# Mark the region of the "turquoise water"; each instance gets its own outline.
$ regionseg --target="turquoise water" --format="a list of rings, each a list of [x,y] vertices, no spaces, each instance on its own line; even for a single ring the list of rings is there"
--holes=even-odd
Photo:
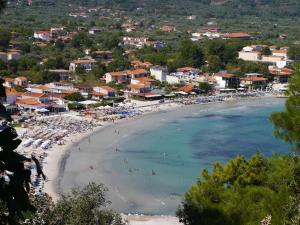
[[[125,138],[116,140],[115,145],[120,151],[116,152],[110,150],[109,159],[102,155],[98,162],[103,166],[101,175],[91,175],[93,180],[100,181],[106,184],[110,191],[109,197],[113,202],[112,207],[119,211],[129,213],[160,214],[174,214],[184,194],[197,180],[202,169],[211,167],[215,161],[225,162],[239,154],[249,157],[259,150],[266,156],[276,153],[288,153],[289,146],[273,137],[273,128],[269,121],[269,117],[272,112],[283,110],[284,100],[274,99],[270,100],[251,101],[244,103],[226,103],[213,106],[207,106],[199,105],[173,112],[162,113],[140,119],[130,125],[117,125],[114,129],[119,130]],[[73,177],[72,173],[68,173],[67,167],[66,174],[62,181],[62,185],[73,184],[81,178],[77,175]],[[129,136],[125,135],[130,126],[137,127]],[[100,138],[101,134],[91,137],[96,140]],[[103,175],[103,168],[107,171]]]

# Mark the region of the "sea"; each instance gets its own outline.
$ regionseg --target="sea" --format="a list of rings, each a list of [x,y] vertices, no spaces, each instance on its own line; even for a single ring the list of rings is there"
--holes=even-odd
[[[101,130],[72,148],[65,160],[60,181],[60,191],[66,193],[75,187],[81,187],[91,182],[102,183],[107,187],[107,198],[112,201],[111,208],[119,212],[128,213],[154,215],[174,215],[183,198],[185,192],[201,178],[201,171],[206,168],[210,171],[215,161],[225,163],[239,154],[249,158],[259,150],[266,157],[275,154],[289,154],[291,146],[273,137],[273,127],[269,120],[270,113],[284,110],[285,99],[273,98],[261,98],[212,104],[187,106],[173,110],[160,112],[142,116],[140,118],[121,122]]]

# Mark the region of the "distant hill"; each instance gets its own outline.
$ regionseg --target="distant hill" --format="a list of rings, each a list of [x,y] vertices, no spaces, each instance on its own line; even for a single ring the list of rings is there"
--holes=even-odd
[[[118,7],[130,10],[138,7],[142,7],[149,10],[149,11],[154,10],[157,12],[176,14],[196,14],[204,17],[213,16],[227,18],[231,18],[247,16],[256,16],[266,18],[300,16],[300,0],[31,0],[33,5],[54,5],[58,6],[64,4],[68,4],[86,6],[95,6],[100,4],[104,4],[111,7]],[[9,2],[22,2],[26,4],[29,0],[12,0]]]
[[[196,13],[202,15],[207,15],[227,17],[234,17],[239,16],[252,15],[264,17],[274,17],[278,16],[285,17],[296,16],[300,16],[300,0],[72,0],[71,3],[75,3],[85,5],[93,5],[101,3],[105,3],[109,5],[116,5],[127,8],[140,7],[145,7],[149,9],[154,9],[163,11],[167,9],[172,9],[176,9],[179,14],[182,10],[187,13],[191,12]]]

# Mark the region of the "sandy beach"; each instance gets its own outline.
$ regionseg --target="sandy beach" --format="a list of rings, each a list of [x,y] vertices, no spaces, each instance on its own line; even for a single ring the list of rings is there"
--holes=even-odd
[[[182,225],[182,223],[179,223],[178,218],[170,216],[153,216],[135,215],[127,215],[129,216],[124,216],[124,219],[128,221],[129,221],[130,225]]]
[[[102,141],[103,146],[112,142],[116,127],[123,133],[130,128],[130,133],[134,134],[135,132],[134,126],[130,126],[138,121],[139,127],[144,126],[148,126],[150,125],[141,123],[143,117],[147,115],[157,115],[153,112],[163,113],[163,114],[174,109],[182,108],[187,109],[191,109],[194,105],[189,107],[179,104],[164,104],[159,106],[153,106],[145,107],[143,115],[137,117],[120,120],[114,123],[108,122],[103,123],[103,126],[95,128],[96,129],[83,133],[79,133],[75,135],[71,136],[66,139],[66,144],[61,146],[56,145],[47,151],[48,155],[45,159],[44,164],[44,171],[48,178],[48,180],[44,186],[44,191],[52,196],[54,200],[59,199],[61,180],[66,168],[66,161],[70,155],[70,151],[77,149],[79,145],[87,144],[87,139],[91,137],[91,140],[100,133],[102,137],[107,137],[107,140]],[[133,225],[152,225],[156,224],[169,225],[173,224],[175,225],[180,224],[175,216],[145,216],[131,215],[129,216],[123,216]],[[108,162],[103,162],[100,168],[96,168],[95,171],[101,170],[107,173],[112,165]],[[112,148],[111,144],[106,148],[101,148],[103,152],[102,154],[110,154],[108,148]],[[206,104],[210,108],[214,107],[214,103]],[[100,180],[105,184],[111,182],[108,180]],[[122,135],[123,141],[129,137]],[[76,151],[75,155],[82,154],[77,152]],[[108,198],[113,202],[114,202],[114,199]],[[83,179],[85,184],[88,181]],[[235,103],[235,100],[229,102]],[[81,163],[78,167],[82,167]]]

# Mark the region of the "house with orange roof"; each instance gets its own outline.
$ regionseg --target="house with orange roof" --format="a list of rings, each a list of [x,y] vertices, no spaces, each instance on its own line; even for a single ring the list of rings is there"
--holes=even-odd
[[[142,77],[138,78],[132,78],[131,80],[131,84],[144,84],[152,86],[155,82],[155,80],[151,78],[147,77]]]
[[[27,87],[28,83],[28,79],[27,78],[23,76],[18,76],[20,77],[16,77],[14,80],[14,83],[16,86]]]
[[[281,49],[277,50],[273,50],[272,52],[272,55],[277,56],[284,57],[284,59],[287,59],[288,57],[288,49]]]
[[[127,94],[132,95],[130,94],[143,93],[150,93],[151,91],[150,85],[141,83],[137,83],[139,84],[130,84],[126,86],[126,90],[128,91]]]
[[[160,27],[160,30],[163,31],[167,32],[176,31],[176,27],[172,26],[164,26]]]
[[[16,103],[17,95],[17,91],[13,88],[5,88],[6,95],[6,99],[5,103],[10,105],[14,105]]]
[[[71,62],[69,67],[69,71],[71,72],[75,72],[77,70],[75,69],[81,68],[85,70],[86,71],[91,71],[96,65],[97,61],[95,59],[89,58],[84,58],[82,59],[78,59]]]
[[[190,93],[193,92],[194,88],[194,86],[192,85],[185,85],[185,86],[178,88],[177,91],[181,91],[186,93]]]
[[[110,72],[105,74],[106,83],[114,82],[119,83],[131,83],[131,79],[135,78],[148,77],[150,74],[150,72],[144,69],[136,69],[134,70],[129,70],[118,72]]]
[[[234,33],[229,33],[223,34],[223,39],[239,39],[248,40],[252,38],[252,37],[249,33],[243,32],[238,32]]]
[[[51,99],[49,95],[47,94],[41,93],[25,92],[26,93],[22,93],[20,97],[17,98],[20,99],[34,99],[40,103],[47,103],[51,101]]]
[[[10,88],[14,86],[15,85],[14,82],[14,78],[6,77],[3,78],[5,82],[4,83],[3,85],[6,87]]]
[[[292,76],[293,72],[293,70],[288,68],[278,68],[272,67],[274,68],[269,68],[269,73],[273,79],[276,83],[287,83],[289,78]]]
[[[98,59],[104,59],[109,60],[107,59],[112,59],[112,52],[110,51],[100,50],[96,50],[98,51],[93,51],[91,54],[93,58]]]
[[[103,98],[115,97],[116,95],[116,90],[109,86],[95,86],[94,85],[92,94],[98,96],[105,97]]]
[[[215,88],[220,90],[221,89],[235,89],[239,88],[240,84],[240,79],[237,75],[225,73],[218,73],[220,74],[215,74],[213,77],[216,83],[215,84]]]
[[[251,46],[247,46],[242,49],[239,53],[239,54],[238,58],[246,61],[261,62],[267,63],[275,65],[280,68],[286,67],[286,66],[291,64],[293,61],[288,59],[288,49],[286,48],[279,49],[275,46],[257,45],[253,45]],[[263,55],[262,52],[263,48],[269,48],[272,54],[270,55]]]
[[[154,65],[149,62],[145,61],[144,62],[137,60],[133,60],[131,63],[131,64],[135,69],[142,68],[149,68],[153,66]]]
[[[247,87],[247,88],[251,90],[256,89],[262,89],[266,87],[267,85],[267,81],[269,81],[265,78],[264,78],[262,74],[252,73],[254,74],[250,73],[251,74],[245,74],[245,78],[241,79],[241,86]]]

